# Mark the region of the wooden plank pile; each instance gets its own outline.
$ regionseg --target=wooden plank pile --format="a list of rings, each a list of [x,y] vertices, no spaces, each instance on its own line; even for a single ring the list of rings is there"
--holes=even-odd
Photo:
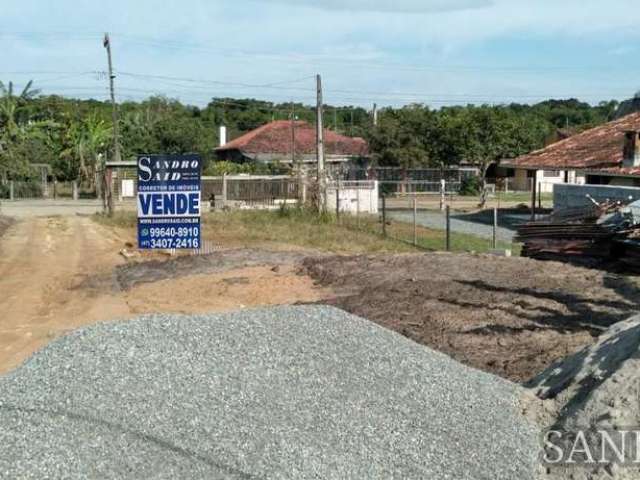
[[[618,202],[609,202],[598,204],[594,202],[593,206],[582,208],[554,212],[550,217],[540,221],[527,223],[520,226],[515,240],[523,243],[521,255],[542,260],[552,260],[575,263],[591,266],[601,266],[618,263],[627,270],[640,271],[640,226],[629,212],[625,205]]]

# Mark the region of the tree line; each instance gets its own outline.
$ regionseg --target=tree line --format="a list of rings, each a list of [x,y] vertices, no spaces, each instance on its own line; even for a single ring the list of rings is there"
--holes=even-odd
[[[544,146],[557,139],[603,123],[640,108],[640,101],[631,100],[626,102],[606,101],[594,106],[574,99],[545,101],[534,105],[516,104],[494,106],[472,105],[433,109],[421,104],[379,110],[377,125],[373,126],[372,113],[358,106],[337,107],[326,105],[324,111],[325,127],[346,135],[363,137],[369,141],[372,162],[381,166],[418,167],[436,167],[468,162],[484,168],[491,161],[513,157]],[[113,154],[111,106],[107,101],[71,99],[55,95],[41,95],[30,82],[22,91],[16,91],[12,83],[0,83],[0,183],[9,179],[26,179],[36,175],[30,164],[49,164],[52,176],[61,181],[76,180],[93,184],[101,164]],[[231,139],[270,121],[294,118],[314,123],[315,107],[299,103],[277,103],[252,99],[214,98],[204,107],[185,105],[176,100],[163,97],[151,97],[139,102],[126,101],[118,105],[120,141],[124,159],[132,159],[140,153],[200,153],[210,170],[219,173],[225,169],[248,170],[259,168],[251,165],[239,166],[215,163],[214,149],[218,144],[218,125],[226,125]]]

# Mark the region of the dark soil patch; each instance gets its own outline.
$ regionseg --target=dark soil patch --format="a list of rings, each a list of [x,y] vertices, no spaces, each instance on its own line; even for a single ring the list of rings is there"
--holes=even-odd
[[[191,256],[180,256],[163,260],[157,260],[134,262],[117,267],[116,276],[119,287],[124,290],[128,290],[138,284],[155,282],[167,279],[173,279],[191,275],[217,273],[232,269],[259,266],[277,266],[298,263],[306,256],[302,253],[271,251],[252,249],[233,249],[220,251],[209,255]]]
[[[542,262],[524,258],[503,258],[486,255],[456,254],[409,255],[338,256],[304,259],[302,271],[312,276],[317,283],[334,289],[339,295],[326,302],[399,332],[415,341],[444,352],[465,364],[517,381],[529,379],[555,361],[589,344],[608,326],[629,316],[638,310],[640,291],[636,279],[554,262]]]

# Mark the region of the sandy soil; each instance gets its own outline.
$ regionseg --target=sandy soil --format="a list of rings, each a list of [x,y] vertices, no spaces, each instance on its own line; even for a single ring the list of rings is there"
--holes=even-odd
[[[341,293],[327,302],[394,330],[418,342],[444,352],[466,364],[517,381],[527,380],[554,362],[593,342],[609,325],[627,318],[638,309],[640,289],[634,279],[553,262],[542,262],[524,258],[503,258],[486,255],[439,254],[338,257],[305,260],[303,271],[313,277],[321,285]]]
[[[195,313],[209,311],[219,311],[263,305],[316,301],[328,295],[327,290],[315,287],[310,279],[296,274],[293,264],[301,254],[288,256],[255,250],[248,254],[240,251],[207,257],[180,257],[172,259],[160,256],[126,260],[119,252],[125,247],[124,239],[112,231],[97,224],[88,217],[77,216],[37,217],[24,218],[10,226],[0,240],[0,353],[0,372],[5,372],[17,366],[34,351],[68,330],[99,321],[126,318],[142,313],[163,312]]]
[[[309,257],[310,252],[237,248],[220,250],[209,256],[122,255],[131,236],[96,224],[88,216],[25,217],[7,228],[0,245],[0,373],[15,367],[37,349],[64,332],[86,324],[156,312],[194,313],[229,310],[274,304],[313,303],[332,304],[397,331],[418,342],[447,353],[461,362],[518,381],[527,380],[556,360],[592,343],[608,326],[635,313],[640,297],[640,288],[636,279],[558,263],[481,255],[430,254]]]

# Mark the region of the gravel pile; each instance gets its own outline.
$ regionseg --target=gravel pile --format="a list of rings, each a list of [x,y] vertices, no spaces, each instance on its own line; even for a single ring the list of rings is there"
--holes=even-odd
[[[0,478],[77,478],[336,479],[394,478],[403,479],[533,479],[537,461],[538,431],[520,415],[518,401],[524,390],[512,383],[472,369],[362,319],[326,306],[271,308],[220,315],[192,316],[151,315],[127,322],[102,324],[79,330],[50,344],[18,369],[0,379]]]
[[[543,402],[543,409],[537,409],[548,417],[539,423],[549,425],[551,429],[566,432],[586,430],[614,432],[632,430],[628,435],[635,438],[635,432],[640,424],[640,314],[611,326],[596,343],[554,364],[534,378],[527,384]],[[560,479],[568,478],[596,480],[625,479],[640,479],[640,467],[637,461],[636,450],[629,441],[625,455],[632,455],[634,464],[621,469],[615,462],[600,460],[601,445],[593,442],[589,445],[601,463],[581,468],[579,474],[570,470],[571,476],[567,475],[567,471],[560,468],[547,478]],[[604,460],[612,460],[611,455]]]

